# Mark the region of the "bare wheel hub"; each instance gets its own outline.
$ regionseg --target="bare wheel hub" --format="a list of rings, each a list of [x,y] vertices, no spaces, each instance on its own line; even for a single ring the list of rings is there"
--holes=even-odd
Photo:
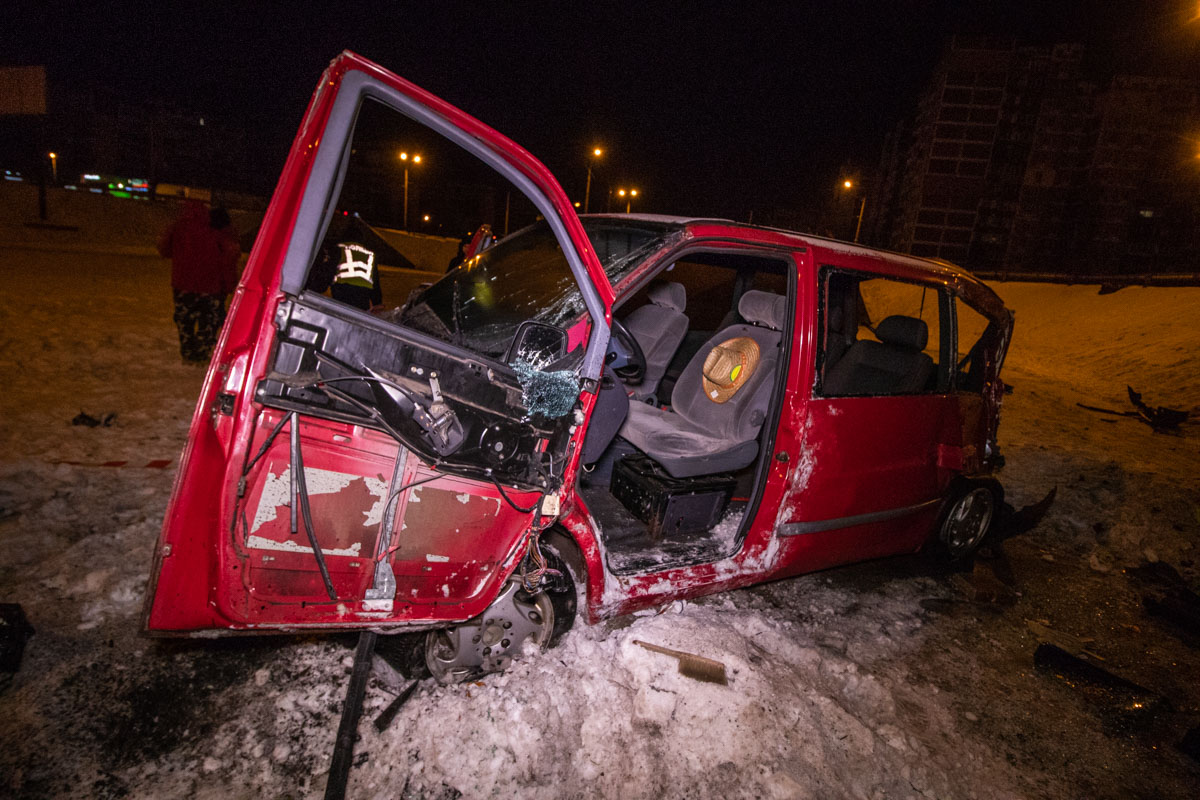
[[[518,581],[509,581],[499,596],[482,615],[450,629],[432,631],[427,635],[425,651],[426,663],[434,677],[444,683],[458,682],[477,674],[506,669],[528,638],[542,648],[548,643],[554,624],[554,610],[548,597],[543,591],[532,597],[524,591]]]

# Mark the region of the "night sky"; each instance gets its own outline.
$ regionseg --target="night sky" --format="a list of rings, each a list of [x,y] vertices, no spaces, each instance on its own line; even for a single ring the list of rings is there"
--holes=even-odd
[[[732,3],[344,3],[206,3],[98,4],[83,10],[28,3],[9,8],[0,64],[47,64],[52,81],[84,81],[114,89],[129,99],[153,98],[246,126],[255,140],[261,173],[249,176],[249,188],[264,192],[272,186],[316,80],[330,58],[350,48],[454,103],[527,147],[553,170],[573,198],[582,194],[587,152],[594,143],[608,150],[596,180],[641,187],[644,211],[745,217],[751,209],[813,207],[829,193],[843,164],[868,168],[877,162],[883,137],[896,120],[910,112],[949,35],[956,32],[1018,37],[1028,43],[1080,41],[1088,46],[1088,68],[1101,78],[1114,72],[1200,74],[1200,24],[1195,0],[1055,0],[991,2],[841,0],[837,2],[760,5]]]

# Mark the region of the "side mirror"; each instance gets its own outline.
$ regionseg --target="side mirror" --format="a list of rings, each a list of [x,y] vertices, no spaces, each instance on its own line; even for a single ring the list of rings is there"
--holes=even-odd
[[[511,365],[519,361],[541,370],[560,361],[567,355],[568,336],[566,331],[556,326],[531,320],[527,320],[519,325],[505,361]]]

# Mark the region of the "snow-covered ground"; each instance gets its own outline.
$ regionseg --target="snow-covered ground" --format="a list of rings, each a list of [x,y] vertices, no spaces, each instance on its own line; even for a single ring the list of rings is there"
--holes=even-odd
[[[962,580],[917,557],[873,562],[718,596],[571,632],[560,646],[474,684],[444,688],[423,684],[383,734],[368,723],[393,697],[385,680],[370,685],[349,797],[394,797],[1194,797],[1200,795],[1200,767],[1174,748],[1184,731],[1200,722],[1200,670],[1195,652],[1161,622],[1143,615],[1134,568],[1149,559],[1173,564],[1196,589],[1195,545],[1200,531],[1200,426],[1180,437],[1156,434],[1136,421],[1084,411],[1076,402],[1126,409],[1125,384],[1142,391],[1151,405],[1200,406],[1200,289],[1130,289],[1100,297],[1094,288],[1012,284],[997,287],[1018,315],[1001,440],[1008,461],[1002,477],[1014,507],[1032,505],[1057,486],[1057,499],[1038,526],[1005,542],[992,568],[1020,593],[1012,606],[970,603],[961,592]],[[7,378],[0,400],[0,602],[20,602],[36,629],[20,671],[0,693],[0,797],[310,797],[322,794],[351,656],[352,637],[282,637],[176,643],[140,638],[138,613],[151,553],[202,374],[178,359],[165,266],[158,259],[0,250],[0,366]],[[1067,684],[1033,667],[1034,638],[1026,619],[1091,641],[1107,667],[1165,696],[1176,710],[1140,727],[1120,724]],[[698,683],[676,673],[674,660],[636,647],[635,638],[720,659],[730,671],[729,686]],[[71,426],[78,412],[118,414],[110,427]],[[144,466],[170,458],[167,469]]]

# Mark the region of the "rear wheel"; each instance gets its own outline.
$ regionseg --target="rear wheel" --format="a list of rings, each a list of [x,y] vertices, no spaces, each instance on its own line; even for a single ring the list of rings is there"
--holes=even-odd
[[[938,530],[938,543],[942,552],[952,561],[959,561],[967,558],[979,548],[990,530],[998,507],[998,486],[988,482],[971,482],[963,485],[955,493],[943,514]]]
[[[432,675],[441,683],[457,683],[482,674],[505,670],[529,642],[543,649],[555,643],[573,625],[577,601],[574,577],[554,546],[543,543],[542,551],[550,567],[562,574],[562,579],[551,578],[550,583],[534,595],[526,591],[517,577],[509,581],[496,599],[482,615],[452,628],[430,631],[425,639],[425,662]]]

